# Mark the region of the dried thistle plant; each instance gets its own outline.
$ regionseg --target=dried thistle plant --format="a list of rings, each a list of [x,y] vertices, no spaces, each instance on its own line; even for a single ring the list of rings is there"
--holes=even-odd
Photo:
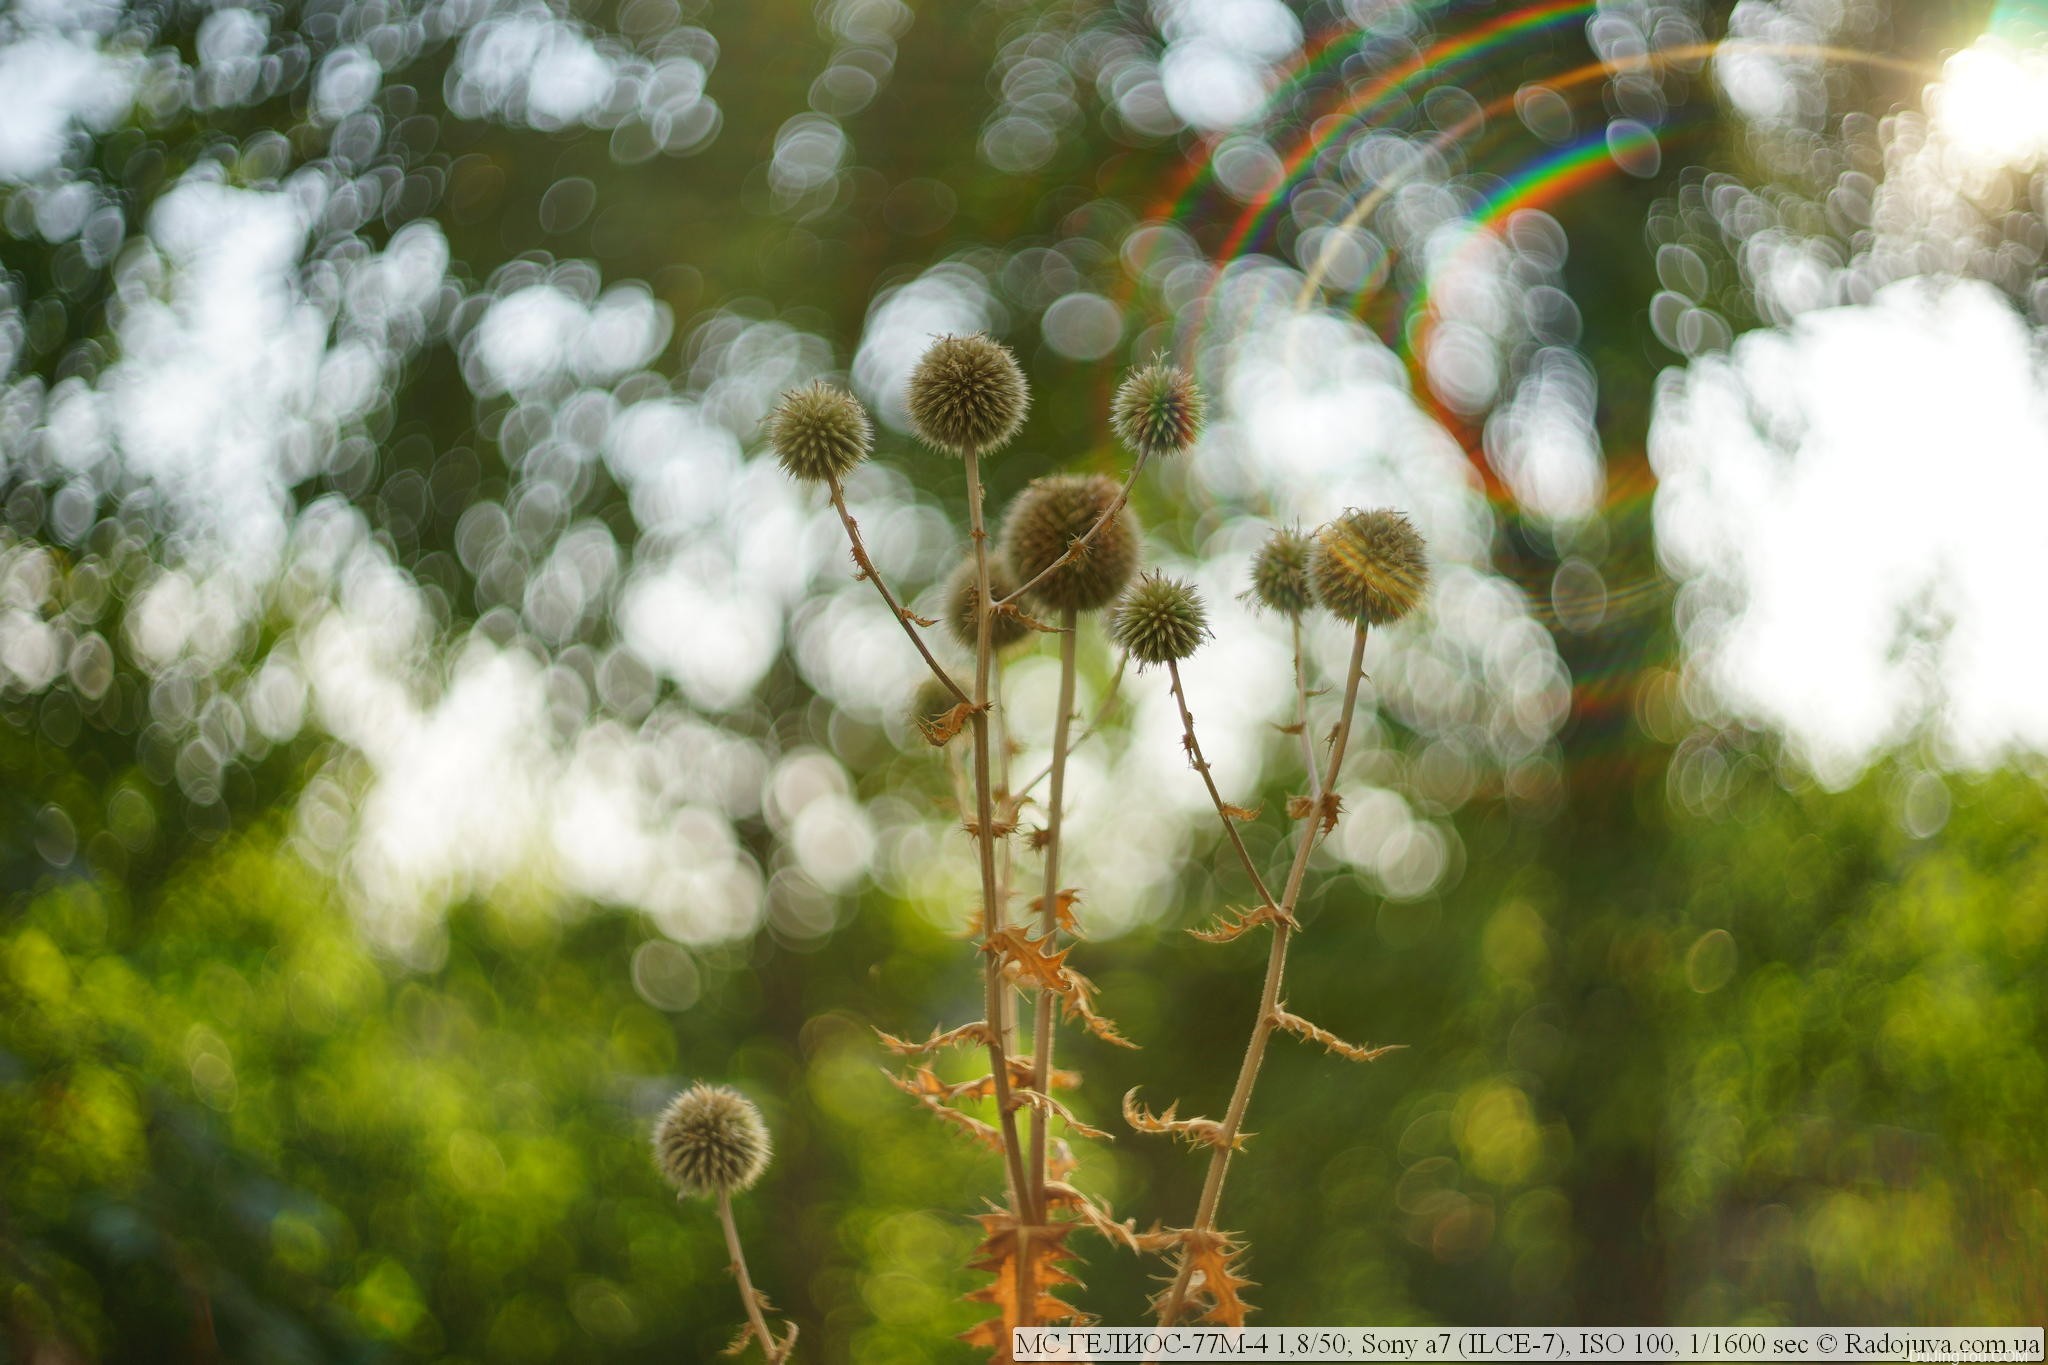
[[[756,1105],[732,1088],[699,1083],[675,1096],[655,1122],[651,1141],[656,1167],[682,1198],[697,1197],[715,1199],[729,1254],[730,1268],[739,1286],[748,1322],[727,1352],[736,1355],[750,1342],[758,1343],[770,1365],[778,1365],[789,1358],[798,1333],[795,1324],[786,1322],[784,1335],[777,1339],[767,1327],[766,1314],[774,1311],[771,1302],[752,1285],[732,1211],[731,1197],[752,1187],[768,1167],[772,1146],[768,1130]]]
[[[1428,585],[1428,565],[1422,539],[1405,517],[1393,511],[1346,511],[1310,539],[1294,531],[1277,531],[1255,558],[1251,592],[1258,604],[1289,617],[1294,643],[1296,718],[1290,729],[1301,738],[1307,793],[1290,801],[1288,816],[1297,826],[1292,859],[1280,895],[1275,898],[1237,828],[1259,813],[1224,802],[1199,744],[1178,663],[1200,638],[1185,626],[1192,594],[1168,598],[1162,580],[1145,579],[1117,607],[1118,629],[1135,658],[1165,665],[1183,726],[1182,745],[1260,902],[1249,909],[1228,911],[1211,926],[1189,931],[1205,941],[1223,944],[1267,925],[1272,935],[1258,1010],[1223,1119],[1177,1118],[1177,1105],[1155,1115],[1126,1095],[1125,1120],[1140,1132],[1172,1135],[1209,1150],[1209,1160],[1193,1222],[1164,1234],[1173,1276],[1152,1302],[1161,1325],[1172,1325],[1195,1313],[1200,1322],[1242,1326],[1248,1313],[1243,1243],[1217,1225],[1228,1164],[1250,1136],[1243,1127],[1269,1040],[1275,1031],[1289,1032],[1352,1060],[1373,1061],[1394,1048],[1353,1045],[1285,1008],[1282,991],[1290,937],[1302,927],[1294,916],[1313,849],[1336,827],[1340,812],[1336,789],[1352,727],[1370,626],[1389,624],[1415,609]],[[1310,738],[1309,685],[1299,619],[1313,600],[1353,626],[1353,643],[1327,759],[1319,769]]]
[[[1250,595],[1289,620],[1295,646],[1296,719],[1307,789],[1286,811],[1298,828],[1287,874],[1276,896],[1238,829],[1260,813],[1224,802],[1199,743],[1179,665],[1209,638],[1208,612],[1191,585],[1155,573],[1137,576],[1142,540],[1128,497],[1149,460],[1183,453],[1198,438],[1205,402],[1192,377],[1161,359],[1126,376],[1112,405],[1112,427],[1135,457],[1125,480],[1062,474],[1034,480],[1005,514],[999,545],[992,545],[983,506],[981,460],[1015,437],[1029,407],[1029,388],[1009,351],[987,336],[939,338],[914,370],[906,403],[915,433],[963,461],[969,552],[944,588],[943,626],[974,662],[971,677],[955,678],[928,647],[921,632],[940,623],[912,614],[880,575],[847,508],[840,478],[868,453],[867,418],[850,396],[818,384],[788,394],[768,430],[779,460],[793,476],[824,485],[846,531],[858,576],[871,582],[931,671],[910,712],[929,742],[949,749],[962,826],[972,839],[981,890],[971,925],[982,963],[983,1017],[912,1040],[879,1034],[905,1067],[890,1080],[947,1126],[1001,1158],[1005,1198],[979,1219],[983,1235],[971,1265],[991,1278],[967,1296],[995,1313],[962,1337],[1007,1361],[1012,1327],[1083,1320],[1059,1292],[1072,1283],[1070,1237],[1086,1229],[1130,1250],[1167,1255],[1173,1274],[1153,1303],[1160,1320],[1241,1324],[1248,1312],[1243,1244],[1216,1223],[1229,1160],[1250,1138],[1243,1125],[1270,1035],[1283,1030],[1355,1060],[1372,1060],[1389,1049],[1357,1047],[1286,1009],[1280,991],[1309,856],[1338,820],[1337,788],[1359,693],[1368,630],[1412,611],[1428,585],[1421,537],[1395,512],[1347,512],[1312,536],[1282,530],[1257,555]],[[1063,1019],[1112,1044],[1132,1046],[1097,1005],[1094,985],[1072,965],[1079,891],[1061,885],[1066,765],[1074,748],[1100,725],[1110,705],[1076,736],[1077,644],[1084,617],[1099,613],[1106,640],[1141,671],[1163,667],[1182,720],[1182,747],[1202,781],[1258,902],[1189,932],[1222,944],[1266,926],[1272,934],[1260,1005],[1227,1110],[1221,1120],[1151,1112],[1127,1094],[1123,1117],[1138,1131],[1176,1136],[1211,1154],[1195,1215],[1187,1227],[1140,1232],[1074,1187],[1071,1141],[1105,1138],[1059,1097],[1080,1079],[1054,1065],[1057,1026]],[[1036,631],[1057,636],[1060,678],[1047,768],[1013,791],[1006,772],[1013,735],[996,736],[999,655],[1032,639]],[[1316,761],[1300,618],[1318,604],[1353,625],[1353,646],[1326,760]],[[1041,891],[1022,920],[1007,911],[1026,801],[1037,800],[1041,821],[1024,842],[1041,857]],[[986,1052],[987,1074],[946,1083],[924,1059],[954,1046]]]

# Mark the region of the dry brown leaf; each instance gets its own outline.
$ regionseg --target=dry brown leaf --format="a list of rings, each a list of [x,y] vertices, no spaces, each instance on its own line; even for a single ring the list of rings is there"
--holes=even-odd
[[[1077,888],[1067,888],[1059,891],[1054,898],[1054,913],[1056,927],[1070,934],[1078,936],[1080,932],[1072,908],[1080,902],[1081,894]],[[1032,912],[1042,914],[1044,897],[1037,897],[1030,901],[1029,908]]]
[[[1244,1247],[1227,1233],[1186,1228],[1178,1233],[1182,1257],[1191,1267],[1181,1308],[1191,1305],[1204,1307],[1198,1323],[1226,1326],[1243,1326],[1252,1309],[1239,1292],[1255,1284],[1238,1274]],[[1155,1313],[1162,1307],[1162,1300],[1172,1293],[1171,1285],[1153,1300]],[[1179,1281],[1179,1263],[1175,1263],[1175,1281]]]
[[[1002,1135],[996,1128],[946,1104],[939,1096],[925,1089],[921,1079],[899,1076],[884,1069],[884,1074],[898,1088],[915,1099],[942,1121],[990,1150],[1000,1154],[1005,1151]]]
[[[1352,1044],[1300,1016],[1289,1013],[1283,1008],[1277,1008],[1271,1019],[1274,1025],[1307,1040],[1320,1044],[1328,1051],[1355,1061],[1368,1062],[1376,1060],[1393,1051],[1402,1050],[1406,1045],[1363,1046]]]
[[[977,1020],[950,1030],[942,1032],[935,1026],[929,1038],[921,1042],[908,1042],[879,1029],[875,1030],[882,1043],[890,1052],[904,1056],[925,1055],[950,1046],[987,1046],[991,1040],[991,1033],[985,1021]]]
[[[1106,1205],[1100,1205],[1072,1186],[1058,1179],[1049,1179],[1044,1187],[1049,1207],[1073,1209],[1079,1223],[1090,1228],[1109,1241],[1138,1253],[1163,1251],[1179,1243],[1179,1233],[1161,1230],[1156,1223],[1150,1230],[1141,1233],[1136,1230],[1134,1219],[1116,1220]]]
[[[942,747],[958,736],[967,725],[976,709],[972,703],[963,701],[958,703],[940,715],[928,717],[918,717],[916,723],[927,743],[934,747]]]
[[[798,1325],[787,1320],[782,1323],[785,1331],[779,1341],[771,1337],[763,1340],[749,1319],[720,1354],[729,1357],[739,1357],[750,1343],[759,1340],[768,1365],[778,1365],[790,1356],[798,1335]],[[777,1312],[766,1294],[757,1289],[752,1291],[754,1299],[765,1317]]]
[[[1027,1086],[1019,1086],[1012,1089],[1011,1094],[1021,1103],[1038,1109],[1042,1112],[1062,1120],[1070,1131],[1082,1137],[1099,1140],[1113,1140],[1110,1134],[1090,1126],[1075,1118],[1068,1108],[1050,1096]]]
[[[1228,803],[1224,803],[1221,808],[1222,812],[1227,818],[1241,822],[1249,822],[1256,821],[1260,814],[1260,808],[1249,808]]]
[[[1093,1005],[1093,985],[1085,976],[1064,964],[1070,949],[1053,949],[1051,933],[1035,940],[1019,925],[1009,925],[988,934],[983,943],[982,950],[998,957],[1008,971],[1022,984],[1052,992],[1061,999],[1064,1013],[1070,1018],[1079,1018],[1087,1029],[1101,1040],[1133,1049],[1137,1046],[1119,1032],[1113,1022],[1096,1012]]]
[[[1026,1259],[1031,1273],[1033,1309],[1029,1322],[1082,1324],[1093,1320],[1051,1292],[1061,1286],[1081,1283],[1063,1264],[1074,1256],[1063,1244],[1073,1225],[1022,1228],[1008,1212],[979,1215],[985,1235],[968,1267],[991,1274],[992,1281],[965,1294],[967,1301],[990,1304],[998,1314],[961,1334],[959,1339],[992,1352],[991,1360],[1001,1365],[1011,1362],[1012,1329],[1028,1324],[1021,1310],[1022,1296],[1018,1280],[1019,1260]]]
[[[1134,1100],[1139,1088],[1134,1087],[1124,1095],[1122,1108],[1124,1118],[1134,1130],[1145,1133],[1172,1135],[1195,1145],[1218,1147],[1228,1146],[1232,1151],[1241,1150],[1245,1141],[1254,1134],[1240,1131],[1225,1141],[1223,1123],[1204,1117],[1177,1119],[1177,1101],[1165,1111],[1156,1115]]]
[[[1187,929],[1190,935],[1205,942],[1222,943],[1231,941],[1261,925],[1271,923],[1283,923],[1294,930],[1301,927],[1292,915],[1273,905],[1268,904],[1249,909],[1228,906],[1217,917],[1210,927]]]

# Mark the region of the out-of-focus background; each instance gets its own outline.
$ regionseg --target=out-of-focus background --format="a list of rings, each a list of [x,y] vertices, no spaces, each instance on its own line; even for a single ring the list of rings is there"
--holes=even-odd
[[[1215,403],[1204,442],[1139,485],[1150,560],[1201,584],[1217,629],[1186,677],[1225,796],[1267,809],[1245,837],[1270,855],[1294,775],[1286,630],[1237,600],[1266,529],[1392,504],[1430,538],[1438,582],[1426,611],[1377,637],[1342,827],[1316,863],[1288,1003],[1345,1036],[1409,1047],[1367,1068],[1283,1043],[1268,1064],[1228,1203],[1267,1323],[2038,1323],[2048,1316],[2048,645],[2040,589],[2048,479],[2048,62],[2032,0],[1605,0],[1601,3],[1189,0],[1085,3],[13,0],[0,18],[0,1355],[17,1361],[698,1360],[739,1321],[715,1220],[656,1179],[645,1125],[688,1079],[736,1083],[767,1111],[779,1156],[739,1212],[756,1273],[819,1361],[956,1360],[974,1225],[999,1169],[888,1086],[872,1027],[913,1036],[978,1014],[969,847],[950,822],[946,767],[905,721],[918,663],[846,558],[831,511],[764,459],[760,421],[785,386],[835,375],[877,412],[880,453],[849,490],[882,567],[928,610],[964,543],[961,468],[906,436],[902,382],[931,334],[987,328],[1017,349],[1037,394],[1023,437],[989,465],[995,504],[1047,470],[1124,471],[1103,420],[1119,369],[1162,350],[1196,367]],[[1199,1163],[1115,1119],[1123,1090],[1218,1113],[1252,1015],[1263,951],[1182,933],[1244,892],[1179,746],[1163,681],[1144,675],[1074,762],[1068,858],[1100,1000],[1142,1051],[1066,1039],[1083,1115],[1121,1136],[1083,1148],[1079,1182],[1142,1222],[1188,1220]],[[1081,1238],[1086,1309],[1135,1322],[1157,1267]],[[1020,772],[1041,762],[1054,673],[1044,645],[1005,673]],[[1092,626],[1082,640],[1083,707],[1099,703],[1114,662]],[[1342,667],[1342,629],[1310,631],[1319,668]]]

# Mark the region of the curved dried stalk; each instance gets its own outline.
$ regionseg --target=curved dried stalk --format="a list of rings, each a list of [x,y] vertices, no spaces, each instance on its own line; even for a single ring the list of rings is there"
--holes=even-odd
[[[936,678],[961,702],[971,702],[970,694],[940,665],[919,633],[914,616],[904,608],[888,586],[866,550],[857,522],[848,509],[840,480],[830,476],[828,483],[830,499],[848,535],[851,551],[861,577],[873,583],[877,590]]]
[[[731,1260],[730,1267],[737,1281],[748,1318],[748,1331],[760,1344],[769,1365],[778,1365],[788,1358],[795,1342],[796,1328],[790,1323],[787,1337],[779,1342],[768,1330],[763,1310],[767,1300],[752,1285],[733,1215],[729,1191],[721,1189],[718,1195],[718,1213]],[[735,1347],[743,1345],[746,1339],[744,1333]]]
[[[1252,813],[1223,801],[1214,781],[1209,764],[1203,756],[1194,728],[1194,720],[1187,702],[1177,662],[1169,661],[1167,665],[1173,695],[1184,727],[1183,744],[1191,764],[1200,775],[1226,833],[1264,906],[1275,906],[1272,895],[1237,830],[1237,825]]]
[[[1368,631],[1361,624],[1354,635],[1341,712],[1324,775],[1318,779],[1314,764],[1309,769],[1312,797],[1278,908],[1282,917],[1275,920],[1259,1010],[1231,1098],[1219,1127],[1190,1235],[1199,1239],[1216,1233],[1215,1221],[1232,1151],[1241,1140],[1242,1126],[1270,1036],[1281,1023],[1280,996],[1290,935],[1290,918],[1297,901],[1311,853],[1330,826],[1331,800],[1351,733]],[[1183,1252],[1171,1287],[1160,1297],[1160,1325],[1173,1325],[1184,1312],[1196,1258]],[[1298,722],[1306,733],[1308,720],[1306,684],[1297,654]]]

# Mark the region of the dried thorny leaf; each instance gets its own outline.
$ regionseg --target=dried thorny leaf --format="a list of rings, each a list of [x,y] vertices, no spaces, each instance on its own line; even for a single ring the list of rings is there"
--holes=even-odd
[[[927,743],[934,747],[942,747],[958,736],[966,728],[976,709],[972,703],[963,701],[938,716],[918,717],[917,726]]]
[[[968,1301],[993,1305],[998,1315],[959,1335],[964,1342],[992,1351],[991,1360],[1001,1365],[1011,1362],[1012,1329],[1025,1324],[1018,1275],[1020,1260],[1029,1266],[1033,1302],[1030,1321],[1040,1323],[1085,1323],[1093,1320],[1051,1292],[1058,1287],[1080,1283],[1063,1265],[1074,1257],[1063,1245],[1074,1225],[1023,1227],[1007,1212],[978,1215],[985,1235],[968,1267],[991,1274],[991,1282],[964,1295]]]
[[[1304,795],[1289,796],[1287,807],[1287,813],[1290,820],[1300,820],[1309,817],[1315,809],[1315,803],[1312,797]]]
[[[1081,1137],[1099,1140],[1111,1140],[1111,1135],[1079,1121],[1066,1106],[1044,1093],[1025,1086],[1012,1088],[1011,1093],[1019,1102],[1061,1119],[1070,1131]]]
[[[1300,735],[1305,727],[1299,722],[1290,724],[1272,723],[1272,728],[1283,734],[1290,735]]]
[[[990,827],[993,837],[999,839],[1006,839],[1017,831],[1019,824],[1016,820],[998,817],[992,821]],[[979,839],[981,828],[978,819],[970,818],[962,820],[962,829],[971,838]]]
[[[1320,802],[1320,813],[1321,833],[1326,836],[1333,832],[1337,825],[1342,807],[1341,797],[1333,790],[1324,793]]]
[[[953,1127],[986,1148],[999,1154],[1005,1151],[1002,1135],[996,1128],[950,1106],[939,1096],[926,1090],[921,1078],[899,1076],[884,1069],[884,1073],[896,1087],[914,1098],[943,1122]]]
[[[1080,902],[1081,894],[1077,888],[1067,888],[1059,891],[1054,898],[1054,913],[1056,927],[1070,934],[1078,936],[1080,932],[1072,908]],[[1032,912],[1042,914],[1044,897],[1037,897],[1030,900],[1029,907]]]
[[[1222,1122],[1204,1117],[1177,1119],[1177,1101],[1157,1116],[1134,1100],[1139,1088],[1134,1087],[1124,1095],[1122,1108],[1125,1120],[1134,1130],[1144,1133],[1173,1135],[1198,1146],[1227,1147],[1234,1151],[1242,1149],[1244,1143],[1252,1134],[1240,1131],[1226,1139]]]
[[[1184,1294],[1177,1305],[1165,1302],[1173,1293],[1172,1283],[1152,1299],[1154,1312],[1172,1308],[1166,1315],[1177,1321],[1183,1309],[1191,1304],[1203,1308],[1198,1323],[1226,1326],[1243,1326],[1252,1309],[1239,1292],[1255,1284],[1238,1273],[1245,1248],[1228,1233],[1198,1229],[1183,1229],[1176,1233],[1181,1246],[1173,1283],[1178,1283],[1182,1262],[1190,1267]]]
[[[1061,999],[1064,1013],[1071,1018],[1079,1018],[1091,1033],[1106,1042],[1134,1049],[1137,1045],[1120,1034],[1113,1022],[1097,1013],[1093,1006],[1093,985],[1085,976],[1063,963],[1071,948],[1054,950],[1050,933],[1034,941],[1021,926],[1011,925],[989,932],[982,946],[984,951],[996,955],[1019,981],[1051,992]]]
[[[954,1029],[942,1032],[935,1026],[929,1038],[921,1042],[908,1042],[879,1029],[874,1030],[883,1044],[892,1053],[903,1056],[925,1055],[950,1046],[986,1046],[991,1042],[992,1033],[985,1021],[977,1020]]]
[[[1224,803],[1221,807],[1222,812],[1227,818],[1241,822],[1249,822],[1256,821],[1260,814],[1260,808],[1249,808],[1228,803]]]
[[[1049,845],[1051,841],[1051,833],[1048,828],[1033,828],[1027,836],[1027,848],[1033,852],[1043,852]]]
[[[779,1340],[770,1337],[763,1339],[749,1319],[721,1353],[728,1357],[739,1357],[750,1343],[759,1341],[769,1365],[775,1365],[789,1358],[798,1335],[798,1327],[794,1322],[783,1320],[785,1331]],[[766,1294],[756,1289],[751,1292],[764,1317],[777,1312]]]
[[[1140,1253],[1165,1251],[1180,1241],[1178,1232],[1162,1231],[1157,1224],[1144,1233],[1137,1232],[1134,1219],[1116,1220],[1106,1205],[1100,1205],[1072,1186],[1055,1177],[1046,1182],[1045,1192],[1049,1208],[1069,1208],[1074,1211],[1077,1222],[1090,1228],[1110,1242]]]
[[[1001,602],[993,608],[993,615],[1012,617],[1032,631],[1043,633],[1062,633],[1061,627],[1037,620],[1021,610],[1015,603]]]
[[[1046,1089],[1051,1090],[1073,1090],[1079,1087],[1081,1080],[1080,1073],[1055,1067],[1048,1072]],[[1033,1079],[1034,1060],[1030,1055],[1013,1055],[1007,1057],[1014,1082],[1020,1084],[1031,1084]]]
[[[1326,1050],[1355,1061],[1368,1062],[1376,1060],[1393,1051],[1402,1050],[1406,1045],[1398,1044],[1375,1047],[1352,1044],[1300,1016],[1289,1013],[1283,1008],[1277,1008],[1271,1019],[1274,1025],[1307,1040],[1321,1044]]]
[[[936,619],[924,617],[906,608],[900,608],[903,619],[921,627],[929,628],[938,624]]]
[[[1222,943],[1231,941],[1261,925],[1271,923],[1287,925],[1290,929],[1300,929],[1299,922],[1289,913],[1274,905],[1267,904],[1249,909],[1226,907],[1207,928],[1191,928],[1187,930],[1190,935],[1205,942]]]

